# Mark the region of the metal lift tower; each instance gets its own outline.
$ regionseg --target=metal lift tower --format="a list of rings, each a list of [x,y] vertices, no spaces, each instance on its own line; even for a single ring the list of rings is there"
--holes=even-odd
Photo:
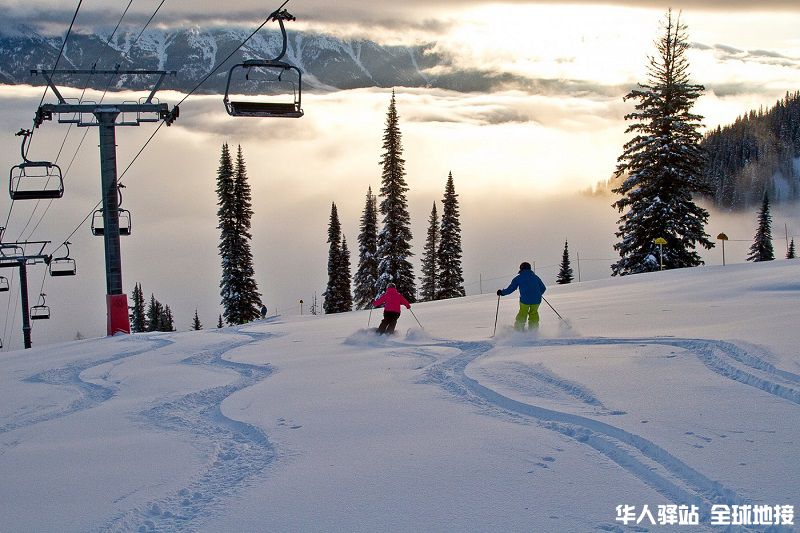
[[[40,74],[58,99],[58,103],[41,105],[37,111],[34,121],[37,128],[45,120],[52,120],[54,113],[58,118],[59,123],[75,124],[80,127],[98,127],[100,144],[100,163],[101,173],[107,296],[107,332],[109,336],[122,332],[130,333],[127,297],[123,292],[120,238],[115,130],[117,126],[138,126],[142,123],[163,121],[169,126],[178,117],[179,111],[177,105],[170,111],[167,104],[160,103],[154,97],[166,75],[175,75],[177,71],[135,70],[38,70],[30,70],[33,75]],[[136,102],[125,102],[118,104],[87,102],[70,103],[62,95],[52,81],[53,77],[60,75],[115,76],[135,76],[138,81],[147,76],[158,77],[148,96]]]
[[[43,254],[44,247],[51,241],[26,241],[11,243],[0,243],[0,268],[19,268],[20,290],[22,317],[23,340],[25,349],[30,349],[32,345],[27,276],[27,265],[50,263],[50,256]]]

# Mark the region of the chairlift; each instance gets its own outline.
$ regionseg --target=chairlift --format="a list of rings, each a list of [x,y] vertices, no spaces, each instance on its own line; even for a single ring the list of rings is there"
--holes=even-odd
[[[118,214],[119,236],[127,236],[131,235],[132,227],[132,219],[130,211],[120,207],[122,204],[122,189],[125,185],[118,185],[119,198],[118,203]],[[93,236],[105,236],[104,213],[102,208],[93,212],[91,228]]]
[[[0,292],[7,292],[11,289],[10,288],[9,282],[7,278],[3,276],[0,276]]]
[[[23,137],[21,148],[23,163],[13,166],[10,172],[9,187],[9,193],[12,200],[56,199],[62,197],[64,192],[63,177],[59,166],[47,161],[29,161],[25,154],[26,146],[32,133],[31,131],[22,129],[15,135]]]
[[[45,303],[45,294],[41,292],[39,300],[40,303],[31,307],[30,312],[30,320],[45,320],[50,318],[50,309]]]
[[[49,269],[50,275],[54,277],[71,276],[76,275],[76,261],[70,257],[69,250],[69,242],[65,242],[66,252],[64,256],[56,258],[51,258],[49,264]]]
[[[119,221],[119,232],[120,236],[127,236],[131,235],[132,228],[130,211],[123,209],[118,209]],[[103,217],[103,209],[98,209],[93,214],[91,228],[92,234],[95,236],[105,236],[105,229]]]
[[[287,36],[283,20],[293,21],[297,19],[285,10],[273,12],[267,20],[278,20],[282,35],[282,50],[276,58],[268,60],[260,59],[250,59],[235,65],[229,71],[223,102],[229,115],[240,117],[271,117],[300,118],[304,114],[301,106],[302,84],[302,73],[298,67],[282,60],[287,50]],[[234,101],[230,99],[231,85],[233,81],[245,88],[250,84],[270,94],[270,100],[264,101],[263,93],[252,99],[245,97]],[[243,73],[245,82],[241,81]]]

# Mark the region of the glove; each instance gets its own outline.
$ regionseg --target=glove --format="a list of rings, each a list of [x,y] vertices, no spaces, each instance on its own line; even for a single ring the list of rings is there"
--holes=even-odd
[[[502,289],[498,289],[496,294],[499,296],[500,296],[504,295],[501,293],[503,292]]]

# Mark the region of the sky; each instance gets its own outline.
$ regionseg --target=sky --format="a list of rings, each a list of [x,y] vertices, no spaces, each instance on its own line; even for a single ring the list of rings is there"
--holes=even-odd
[[[418,265],[431,204],[441,199],[448,173],[452,171],[461,205],[465,282],[468,293],[489,292],[506,283],[521,260],[533,261],[548,283],[553,283],[566,239],[574,256],[580,254],[583,280],[609,276],[618,214],[610,206],[613,199],[584,197],[578,193],[611,176],[626,136],[624,116],[632,107],[621,98],[638,82],[646,81],[646,65],[668,4],[658,2],[490,3],[474,1],[425,3],[357,2],[318,3],[295,0],[287,6],[299,20],[292,28],[369,38],[388,45],[433,42],[460,67],[512,73],[532,79],[531,89],[467,94],[441,90],[397,88],[397,102],[404,145],[415,256]],[[299,312],[299,299],[310,302],[325,289],[327,256],[326,232],[331,203],[336,202],[355,265],[358,224],[367,188],[379,189],[381,139],[391,92],[383,88],[304,95],[305,116],[298,120],[233,119],[225,114],[218,96],[193,96],[181,106],[181,117],[171,128],[162,128],[125,175],[124,205],[133,215],[134,234],[123,241],[123,282],[129,294],[136,282],[174,310],[179,329],[188,328],[196,307],[206,328],[216,323],[219,307],[215,177],[221,144],[242,145],[254,198],[253,245],[257,282],[270,311]],[[729,122],[751,109],[769,105],[800,83],[800,7],[790,2],[691,2],[673,5],[688,26],[692,79],[708,89],[695,108],[708,128]],[[97,134],[48,121],[35,134],[31,157],[54,160],[56,147],[67,137],[60,163],[66,169],[74,153],[65,198],[50,206],[41,224],[35,226],[46,206],[14,205],[6,237],[62,241],[70,237],[79,272],[75,279],[52,281],[35,271],[52,306],[53,320],[36,326],[33,341],[50,342],[81,335],[103,335],[105,324],[102,243],[79,224],[99,199]],[[202,3],[203,10],[166,1],[151,24],[161,27],[237,24],[253,28],[264,19],[257,2]],[[11,135],[29,124],[43,92],[38,87],[0,87],[0,119],[7,137],[0,150],[6,168],[18,163],[18,138]],[[2,1],[4,32],[31,24],[63,36],[77,3],[33,1]],[[713,237],[722,230],[729,235],[728,261],[743,261],[755,228],[755,213],[738,216],[713,213],[707,231]],[[83,1],[74,31],[108,33],[128,2]],[[125,169],[156,127],[146,126],[118,130],[119,169]],[[796,207],[775,210],[775,237],[800,233]],[[134,2],[125,20],[132,28],[141,27],[160,2]],[[18,343],[19,318],[0,321],[7,347]],[[0,316],[18,316],[17,300],[0,294]],[[160,99],[173,105],[184,95],[161,91]],[[708,262],[721,261],[720,249],[703,253]],[[0,213],[8,213],[9,199],[0,197]],[[121,93],[121,101],[137,96]]]

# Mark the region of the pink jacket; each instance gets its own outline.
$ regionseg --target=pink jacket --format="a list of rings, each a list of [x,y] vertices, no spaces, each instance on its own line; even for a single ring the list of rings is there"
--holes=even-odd
[[[373,302],[373,306],[378,307],[383,305],[385,311],[400,313],[402,305],[403,306],[410,310],[410,304],[396,289],[390,286],[382,296]]]

